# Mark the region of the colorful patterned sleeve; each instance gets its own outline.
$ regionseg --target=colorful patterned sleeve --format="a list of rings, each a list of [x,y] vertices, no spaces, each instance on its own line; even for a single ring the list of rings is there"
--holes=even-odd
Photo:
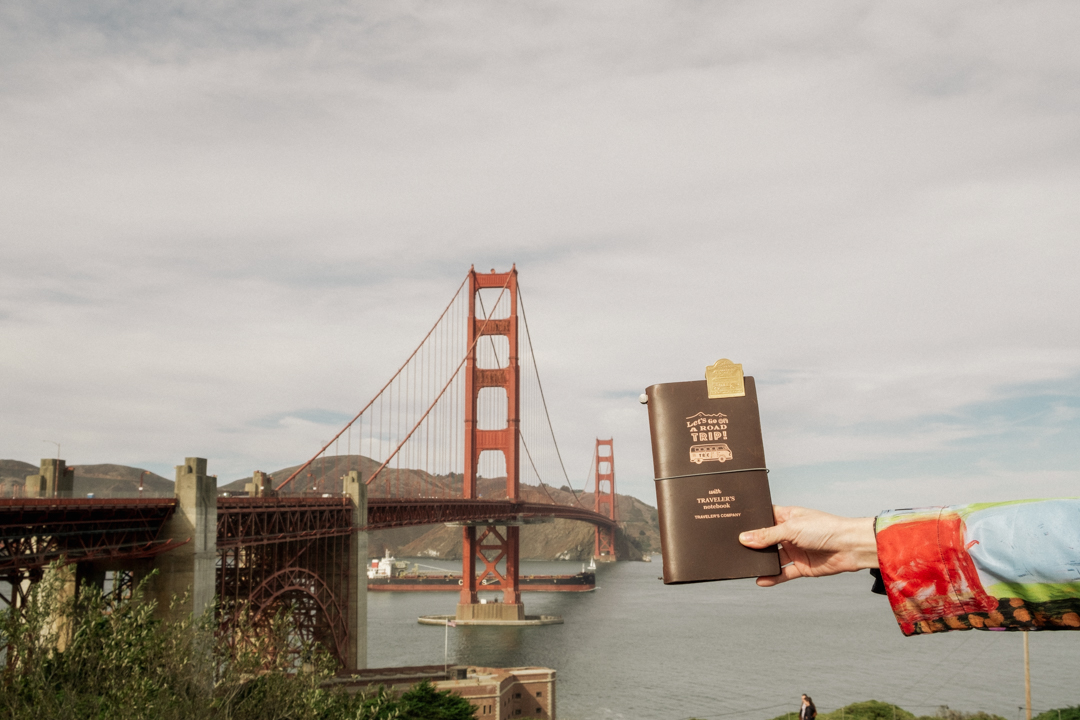
[[[888,511],[877,517],[875,526],[881,577],[894,613],[904,635],[976,628],[993,630],[1080,629],[1080,499],[1034,500]]]

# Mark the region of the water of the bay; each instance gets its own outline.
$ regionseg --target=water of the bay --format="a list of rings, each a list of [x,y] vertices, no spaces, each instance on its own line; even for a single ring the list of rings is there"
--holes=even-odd
[[[933,715],[942,704],[964,712],[984,711],[1018,720],[1024,699],[1022,634],[971,630],[903,638],[883,596],[871,594],[869,573],[797,581],[773,588],[758,588],[751,580],[664,587],[658,556],[655,563],[622,562],[599,567],[596,591],[587,593],[524,593],[526,613],[562,615],[564,625],[525,628],[461,627],[449,629],[449,663],[504,667],[541,665],[557,670],[557,711],[562,720],[609,718],[679,720],[690,717],[759,720],[797,711],[799,694],[807,692],[824,711],[869,698],[894,703],[918,715]],[[419,615],[453,613],[457,594],[368,592],[370,667],[442,663],[445,628],[417,624]],[[1040,632],[1030,636],[1032,701],[1035,711],[1080,704],[1080,632]],[[572,573],[580,570],[580,563],[523,563],[522,573]],[[424,559],[419,562],[460,571],[460,565]]]

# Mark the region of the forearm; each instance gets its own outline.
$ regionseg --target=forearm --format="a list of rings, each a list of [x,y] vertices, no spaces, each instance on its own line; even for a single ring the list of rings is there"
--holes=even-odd
[[[1080,500],[1054,500],[959,506],[885,512],[876,519],[878,559],[884,586],[896,617],[905,635],[961,629],[1067,629],[1080,627],[1080,576],[1076,548],[1080,548]]]

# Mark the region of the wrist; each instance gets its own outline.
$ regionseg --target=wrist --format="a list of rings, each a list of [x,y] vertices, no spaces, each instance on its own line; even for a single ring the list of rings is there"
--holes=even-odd
[[[852,559],[858,570],[879,568],[875,529],[875,518],[871,517],[849,519],[845,539],[850,549]]]

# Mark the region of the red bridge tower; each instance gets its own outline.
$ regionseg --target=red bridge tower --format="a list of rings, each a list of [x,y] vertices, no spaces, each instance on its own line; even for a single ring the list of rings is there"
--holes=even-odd
[[[469,277],[470,291],[468,329],[469,350],[465,378],[465,438],[464,499],[476,498],[478,464],[482,451],[498,451],[504,454],[506,471],[506,498],[514,502],[519,501],[519,474],[520,466],[518,450],[520,393],[520,379],[518,355],[518,291],[516,266],[507,273],[478,273],[472,268]],[[456,615],[458,620],[521,620],[525,617],[519,586],[519,525],[506,525],[502,529],[490,523],[466,524],[463,528],[463,583]],[[478,397],[483,388],[502,388],[506,394],[507,417],[505,427],[498,429],[478,429]],[[502,336],[508,340],[509,353],[506,367],[480,368],[477,362],[477,349],[486,336]],[[479,291],[487,288],[496,289],[509,299],[509,312],[506,318],[493,318],[494,306],[488,318],[477,317],[476,304]],[[487,590],[501,590],[503,595],[501,603],[478,604],[477,590],[482,585]],[[477,576],[477,559],[484,565]],[[503,561],[505,570],[501,573],[497,565]]]
[[[617,508],[615,492],[615,483],[613,449],[613,439],[604,440],[596,439],[595,469],[595,511],[617,522]],[[594,558],[598,560],[616,561],[615,538],[615,527],[606,527],[596,526]]]

